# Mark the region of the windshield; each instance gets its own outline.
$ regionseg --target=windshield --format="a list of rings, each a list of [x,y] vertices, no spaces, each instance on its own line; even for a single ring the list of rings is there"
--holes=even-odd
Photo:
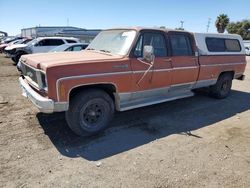
[[[10,45],[14,44],[18,44],[20,41],[21,40],[17,40],[13,41],[9,43]]]
[[[22,39],[23,40],[19,40],[14,44],[22,44],[24,40]]]
[[[33,45],[39,40],[36,39],[35,39],[31,40],[31,41],[27,43],[27,46]]]
[[[109,31],[104,31],[98,34],[94,40],[90,43],[87,49],[88,50],[95,50],[113,54],[120,55],[126,55],[128,52],[136,35],[136,31],[132,30],[107,30]]]
[[[27,39],[23,40],[22,44],[26,44],[33,40],[34,39]]]

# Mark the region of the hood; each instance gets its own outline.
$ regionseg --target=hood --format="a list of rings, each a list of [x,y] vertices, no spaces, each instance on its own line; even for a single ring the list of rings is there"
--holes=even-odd
[[[2,44],[1,43],[0,48],[3,48],[9,45],[7,44]]]
[[[15,48],[23,48],[28,46],[25,44],[14,44],[12,45],[11,45],[5,48],[5,50],[11,50]]]
[[[108,61],[113,60],[120,59],[124,56],[114,55],[99,52],[91,51],[83,50],[85,51],[73,52],[60,52],[42,53],[38,54],[24,55],[21,57],[21,61],[35,68],[44,70],[44,72],[47,68],[56,66],[61,65],[76,64],[89,63],[93,63],[103,61]]]

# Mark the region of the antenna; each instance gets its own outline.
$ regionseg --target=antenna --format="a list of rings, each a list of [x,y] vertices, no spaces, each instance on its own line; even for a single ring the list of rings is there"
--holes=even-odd
[[[207,31],[208,33],[210,26],[211,22],[211,18],[208,18]]]

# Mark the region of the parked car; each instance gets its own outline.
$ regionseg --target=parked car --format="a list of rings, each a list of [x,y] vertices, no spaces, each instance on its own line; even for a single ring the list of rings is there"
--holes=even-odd
[[[68,44],[64,44],[54,48],[48,52],[57,52],[72,51],[80,51],[85,49],[88,45],[89,44],[83,43],[66,43]],[[20,60],[17,64],[17,70],[20,71],[21,71],[21,64]]]
[[[18,63],[18,62],[21,56],[26,54],[41,53],[48,52],[52,49],[63,44],[72,43],[78,43],[79,41],[78,39],[70,37],[40,37],[38,38],[33,40],[28,43],[24,46],[19,48],[14,48],[16,49],[10,52],[8,52],[12,58],[14,66],[15,65]]]
[[[9,43],[19,39],[23,39],[23,37],[11,36],[6,36],[8,37],[4,37],[1,41],[1,44]]]
[[[21,56],[21,65],[22,75],[19,80],[24,96],[31,100],[39,110],[45,113],[65,111],[66,120],[70,128],[77,134],[83,136],[96,134],[108,126],[115,110],[123,111],[145,106],[192,96],[194,95],[193,90],[205,87],[209,89],[211,96],[220,99],[226,98],[230,93],[233,79],[244,80],[244,73],[246,65],[245,50],[242,42],[242,38],[238,35],[222,34],[192,33],[184,31],[179,31],[159,29],[132,28],[134,29],[115,29],[103,31],[92,41],[86,50],[74,53],[70,52],[31,55]]]
[[[83,43],[66,43],[68,44],[64,44],[54,48],[55,49],[50,50],[50,52],[56,52],[71,51],[80,51],[85,49],[88,45],[89,44]]]
[[[11,55],[16,49],[17,48],[21,48],[26,46],[26,44],[32,40],[34,39],[26,38],[24,39],[20,39],[16,42],[5,47],[4,52],[5,53],[7,57],[11,57]]]
[[[245,47],[246,55],[248,55],[249,57],[250,53],[250,47]]]
[[[3,53],[4,49],[8,46],[8,43],[2,43],[4,44],[0,44],[0,53]]]
[[[17,40],[12,40],[5,42],[7,43],[2,43],[0,46],[0,53],[3,53],[6,47],[11,46],[11,45],[19,43],[22,39],[15,39]]]
[[[11,38],[12,38],[14,37],[4,36],[3,36],[0,41],[0,45],[1,44],[7,43],[5,41]]]

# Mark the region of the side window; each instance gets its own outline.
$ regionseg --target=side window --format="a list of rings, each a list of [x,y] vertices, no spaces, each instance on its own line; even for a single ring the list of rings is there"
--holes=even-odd
[[[82,47],[80,46],[74,46],[72,51],[78,51],[82,50]]]
[[[64,42],[60,39],[45,39],[39,42],[39,46],[58,46],[64,44]]]
[[[142,34],[139,38],[139,40],[138,40],[135,48],[134,55],[136,57],[142,57],[142,52],[143,52],[142,48],[143,44],[143,36]]]
[[[82,45],[82,50],[86,49],[88,46],[89,45]]]
[[[206,38],[206,43],[208,50],[208,51],[213,52],[224,52],[226,51],[226,47],[225,44],[224,39],[220,38]]]
[[[65,50],[66,51],[73,51],[73,47],[70,47]]]
[[[241,47],[238,40],[234,39],[226,39],[225,42],[225,44],[227,51],[234,52],[240,52],[241,51]]]
[[[181,34],[178,34],[174,35],[170,35],[170,42],[172,51],[172,55],[175,56],[189,56],[193,55],[191,44],[190,38],[188,36]]]
[[[236,39],[217,38],[213,38],[209,37],[207,38],[206,39],[206,43],[208,50],[208,51],[213,52],[239,52],[241,51],[241,47],[239,41]]]
[[[46,46],[43,44],[46,44],[46,40],[42,40],[38,42],[36,46]]]
[[[64,41],[60,39],[50,39],[49,42],[49,46],[58,46],[64,44]]]
[[[69,43],[76,43],[76,41],[72,40],[66,40],[68,44]]]
[[[167,56],[167,52],[166,43],[165,39],[163,35],[158,33],[145,33],[141,35],[138,40],[134,51],[134,56],[138,57],[142,57],[143,53],[143,48],[148,45],[153,46],[154,50],[154,53],[155,57],[165,57]]]

